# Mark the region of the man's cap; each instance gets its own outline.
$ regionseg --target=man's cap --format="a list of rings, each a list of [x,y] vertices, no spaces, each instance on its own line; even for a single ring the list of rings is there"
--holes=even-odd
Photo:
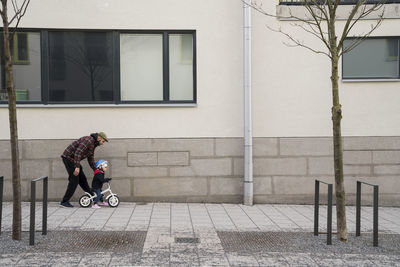
[[[104,132],[100,132],[99,131],[98,136],[102,138],[107,142],[108,142],[108,140],[107,136]]]

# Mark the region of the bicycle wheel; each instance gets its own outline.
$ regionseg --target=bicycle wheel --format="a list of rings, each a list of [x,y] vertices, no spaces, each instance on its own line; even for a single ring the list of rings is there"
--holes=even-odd
[[[81,196],[79,200],[79,203],[81,207],[85,208],[89,207],[92,201],[90,197],[89,196],[85,194],[86,195]]]
[[[110,207],[117,207],[119,205],[120,201],[118,196],[114,195],[108,198],[108,203]]]

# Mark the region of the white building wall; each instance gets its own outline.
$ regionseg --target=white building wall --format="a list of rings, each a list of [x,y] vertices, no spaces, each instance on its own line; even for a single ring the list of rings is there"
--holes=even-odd
[[[43,0],[31,2],[28,12],[20,24],[20,28],[94,29],[195,29],[197,36],[197,105],[189,107],[130,107],[114,106],[106,108],[96,107],[26,107],[18,109],[19,138],[24,139],[55,139],[76,138],[94,131],[104,130],[112,138],[228,137],[243,137],[242,41],[242,4],[240,0],[147,0],[121,0],[117,1],[101,0]],[[266,24],[276,28],[281,26],[293,33],[300,39],[310,40],[309,36],[292,27],[286,27],[290,22],[269,18],[253,11],[253,124],[255,137],[298,137],[331,136],[332,129],[330,116],[331,98],[329,61],[327,57],[315,54],[303,48],[290,48],[283,45],[285,37],[266,28]],[[390,82],[370,82],[340,83],[343,109],[343,136],[398,136],[400,132],[399,113],[400,81]],[[400,36],[399,20],[388,20],[373,35],[378,36]],[[9,139],[7,106],[1,106],[0,119],[3,125],[0,129],[0,139]],[[264,8],[273,14],[276,10],[276,1],[264,1]],[[362,30],[368,29],[372,21],[360,23]],[[320,46],[318,39],[311,45]]]

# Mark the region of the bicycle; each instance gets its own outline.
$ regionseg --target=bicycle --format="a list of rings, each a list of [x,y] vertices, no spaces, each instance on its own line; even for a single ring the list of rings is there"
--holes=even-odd
[[[101,193],[105,199],[108,203],[110,207],[114,207],[113,208],[118,206],[120,202],[119,198],[117,194],[113,193],[111,189],[110,182],[107,182],[108,187],[103,191]],[[89,192],[85,192],[85,194],[80,197],[79,202],[80,206],[84,208],[86,208],[90,206],[95,198],[97,197],[97,195],[94,191],[92,196]],[[107,193],[108,193],[107,196],[103,195]]]

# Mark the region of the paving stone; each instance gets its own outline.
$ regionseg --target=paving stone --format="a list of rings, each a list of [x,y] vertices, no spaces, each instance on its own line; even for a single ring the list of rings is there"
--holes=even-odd
[[[379,247],[372,247],[372,207],[362,207],[362,235],[356,238],[354,234],[355,226],[355,206],[346,207],[348,218],[349,241],[345,243],[339,241],[333,236],[332,245],[326,245],[326,234],[314,237],[312,233],[313,229],[313,206],[289,205],[255,205],[250,207],[236,204],[168,203],[152,203],[141,206],[130,203],[123,203],[116,209],[97,210],[77,208],[67,209],[59,208],[58,203],[49,203],[48,222],[48,235],[35,234],[35,246],[29,246],[29,203],[22,203],[23,224],[22,241],[11,240],[12,204],[5,202],[3,208],[2,230],[9,229],[0,235],[0,266],[109,266],[397,266],[400,259],[400,209],[381,207],[379,214],[380,218]],[[177,243],[175,238],[199,238],[199,243]],[[326,220],[326,206],[320,206],[320,222]],[[143,228],[143,231],[125,231],[129,227]],[[40,229],[40,219],[36,219],[36,229]],[[326,226],[320,225],[320,231],[326,231]],[[39,216],[41,208],[39,204],[37,210]],[[71,229],[74,231],[62,231],[62,229]]]
[[[247,267],[254,266],[260,266],[255,258],[255,257],[250,254],[246,254],[230,253],[226,253],[226,255],[231,266],[249,266]]]

